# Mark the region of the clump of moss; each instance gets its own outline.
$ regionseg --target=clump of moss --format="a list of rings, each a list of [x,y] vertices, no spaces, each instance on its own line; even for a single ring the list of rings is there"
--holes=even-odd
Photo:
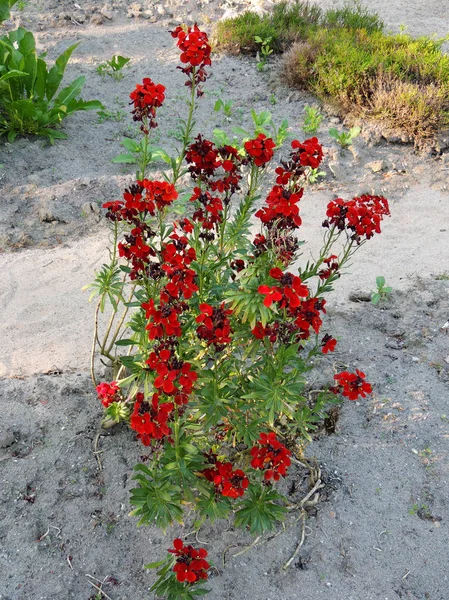
[[[365,8],[357,1],[342,8],[325,12],[300,0],[293,3],[278,3],[271,14],[260,16],[251,12],[218,24],[215,34],[215,46],[228,51],[256,53],[258,46],[254,37],[264,39],[271,38],[270,45],[276,53],[285,51],[282,72],[288,84],[313,92],[321,99],[339,107],[342,114],[374,119],[393,129],[405,131],[418,147],[449,125],[449,56],[442,53],[441,48],[444,41],[425,37],[414,38],[405,34],[392,35],[383,33],[383,24],[379,17]]]

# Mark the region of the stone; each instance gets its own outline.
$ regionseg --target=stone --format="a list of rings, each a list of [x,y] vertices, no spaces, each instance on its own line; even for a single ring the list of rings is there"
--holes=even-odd
[[[339,163],[337,162],[329,162],[328,165],[331,172],[336,179],[341,180],[343,179],[343,172],[341,167]]]
[[[349,147],[349,151],[350,151],[353,157],[354,161],[358,162],[360,159],[360,154],[353,144],[352,146],[352,143]]]
[[[103,17],[99,14],[94,14],[90,19],[90,23],[94,25],[102,25],[103,23]]]
[[[38,210],[38,217],[41,222],[46,223],[67,223],[67,217],[64,213],[64,205],[58,202],[57,198],[53,198],[50,200],[43,200]]]
[[[100,12],[100,14],[104,17],[109,20],[112,20],[113,18],[113,12],[110,10],[103,8],[102,8]]]
[[[30,184],[36,185],[40,185],[41,181],[41,177],[37,174],[33,173],[34,174],[30,174],[27,179]]]
[[[77,12],[72,15],[73,20],[74,20],[77,22],[82,24],[85,23],[86,19],[86,15],[82,12]]]
[[[379,173],[388,169],[388,166],[385,160],[376,160],[378,161],[373,161],[365,164],[365,168],[368,169],[372,169],[370,170],[374,173]]]
[[[158,5],[157,7],[157,11],[160,15],[164,16],[166,14],[166,10],[165,9],[162,5]]]
[[[338,125],[342,122],[341,121],[338,117],[332,117],[329,119],[329,123],[333,124]]]
[[[449,131],[445,131],[439,133],[436,138],[435,145],[436,151],[441,152],[449,148]]]
[[[7,448],[14,444],[16,440],[14,434],[10,431],[0,431],[0,448]]]

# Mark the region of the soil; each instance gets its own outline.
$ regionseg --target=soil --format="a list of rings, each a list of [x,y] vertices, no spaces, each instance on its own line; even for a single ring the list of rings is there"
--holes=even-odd
[[[191,533],[192,519],[164,534],[152,527],[137,529],[135,518],[128,516],[133,465],[146,453],[126,427],[100,431],[101,409],[88,374],[93,310],[81,288],[92,279],[93,271],[105,261],[108,231],[99,207],[104,202],[116,198],[133,177],[133,167],[113,165],[110,160],[122,151],[121,138],[137,136],[136,128],[129,115],[127,99],[136,82],[147,76],[167,86],[167,99],[160,117],[160,145],[171,144],[183,102],[183,78],[176,68],[177,52],[167,30],[186,20],[207,26],[248,6],[262,11],[268,3],[229,1],[115,2],[111,3],[41,0],[13,13],[10,28],[20,23],[34,31],[40,48],[52,59],[74,41],[82,41],[67,68],[67,81],[85,74],[84,99],[100,98],[110,116],[103,121],[94,113],[76,113],[63,124],[69,139],[50,146],[37,139],[19,139],[12,145],[1,141],[0,290],[2,355],[0,359],[0,600],[85,600],[96,597],[91,583],[104,582],[103,589],[112,600],[144,600],[155,577],[142,566],[163,556],[173,538]],[[374,396],[360,403],[345,403],[332,423],[333,435],[319,435],[307,449],[308,457],[317,457],[325,484],[315,510],[309,510],[305,541],[289,569],[282,569],[301,539],[301,525],[292,514],[284,531],[235,557],[254,541],[225,523],[204,526],[199,534],[215,567],[210,574],[210,600],[319,600],[449,600],[448,554],[449,490],[449,155],[445,149],[422,157],[408,144],[390,144],[376,131],[364,129],[351,150],[340,153],[326,131],[341,124],[330,112],[322,122],[319,137],[326,149],[325,178],[306,189],[302,210],[304,239],[309,240],[301,262],[319,250],[324,209],[331,197],[350,197],[369,191],[389,197],[392,216],[383,223],[383,233],[359,251],[353,265],[329,298],[327,329],[340,340],[336,351],[310,381],[331,380],[335,368],[360,368],[374,385]],[[195,119],[206,136],[216,127],[247,126],[249,110],[270,110],[277,125],[286,117],[292,136],[302,138],[303,106],[316,103],[315,98],[287,88],[278,80],[279,60],[274,58],[263,73],[256,71],[255,58],[217,56]],[[404,22],[412,34],[446,34],[447,21],[439,3],[375,0],[369,6],[378,12],[392,31]],[[121,81],[98,75],[96,66],[116,53],[132,58]],[[295,465],[283,486],[295,503],[306,484],[306,471]],[[380,274],[394,290],[389,299],[376,306],[367,301]],[[230,120],[212,109],[218,97],[233,102]],[[372,163],[384,161],[380,172]]]

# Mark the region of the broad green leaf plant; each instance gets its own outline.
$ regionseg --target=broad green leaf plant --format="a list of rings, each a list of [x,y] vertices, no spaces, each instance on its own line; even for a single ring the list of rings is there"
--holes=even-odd
[[[81,75],[64,88],[60,89],[68,61],[78,44],[71,45],[58,57],[52,67],[48,68],[43,55],[38,55],[33,34],[21,27],[0,38],[0,135],[6,135],[9,142],[13,142],[18,135],[34,135],[46,137],[52,143],[57,139],[65,139],[67,135],[58,129],[64,118],[77,111],[96,110],[104,108],[98,100],[84,101],[78,97],[85,82],[85,77]]]

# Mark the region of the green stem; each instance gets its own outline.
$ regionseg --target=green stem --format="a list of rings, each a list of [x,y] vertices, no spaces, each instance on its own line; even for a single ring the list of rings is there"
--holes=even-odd
[[[175,165],[173,168],[173,177],[172,182],[174,186],[178,180],[180,176],[181,167],[185,156],[186,151],[191,139],[191,135],[193,127],[193,116],[195,108],[195,99],[196,87],[194,82],[195,80],[196,69],[194,68],[192,75],[192,80],[191,93],[189,105],[189,112],[187,121],[186,126],[183,133],[183,144],[182,149],[179,155]]]

